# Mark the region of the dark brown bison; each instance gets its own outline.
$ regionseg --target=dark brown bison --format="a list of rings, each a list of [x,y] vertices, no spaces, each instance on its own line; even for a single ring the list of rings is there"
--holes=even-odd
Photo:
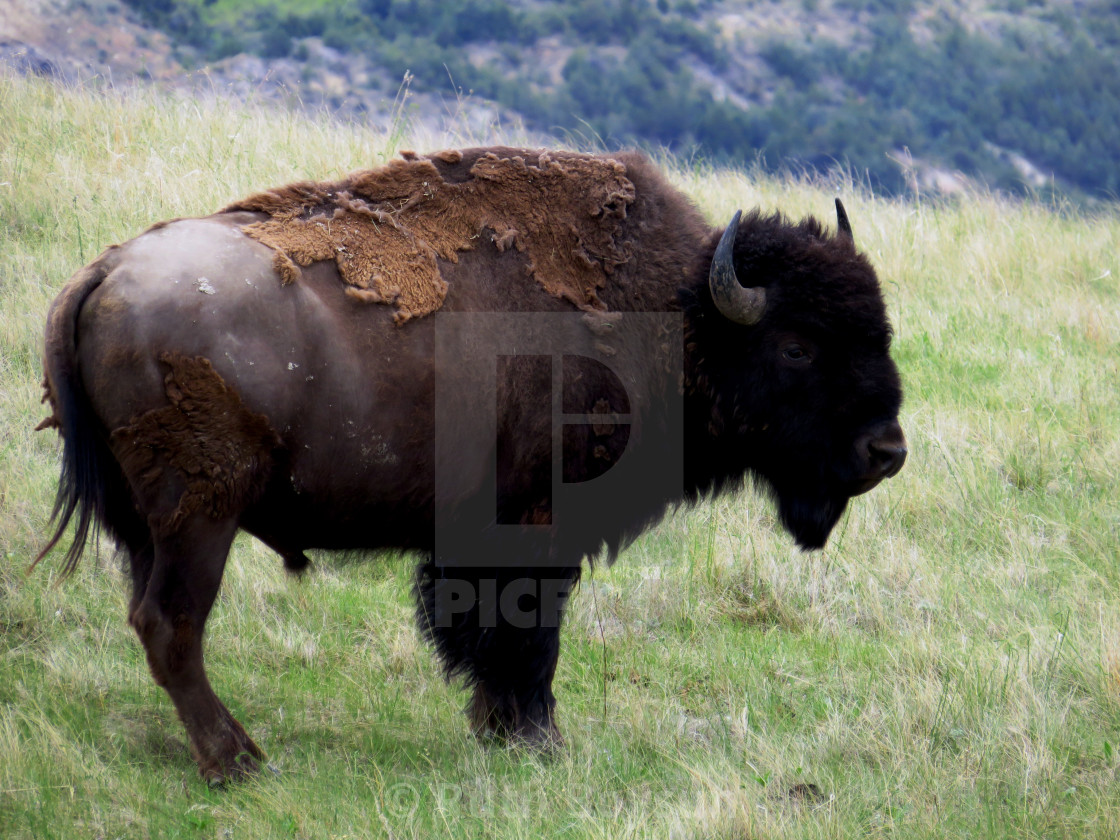
[[[584,560],[613,556],[669,508],[737,488],[750,475],[773,494],[785,526],[804,548],[821,547],[849,500],[900,470],[907,451],[897,418],[902,390],[889,350],[891,333],[875,271],[856,248],[840,202],[837,233],[810,218],[797,223],[755,212],[714,230],[645,158],[494,148],[414,156],[332,183],[301,183],[250,197],[212,216],[161,223],[81,269],[52,304],[46,332],[45,386],[64,448],[52,547],[75,520],[67,569],[76,564],[91,529],[106,528],[127,553],[132,592],[128,619],[144,646],[154,678],[172,696],[203,777],[218,782],[255,769],[263,754],[212,691],[203,667],[203,633],[235,532],[243,528],[279,552],[290,570],[307,566],[306,549],[405,549],[421,554],[416,583],[419,622],[450,675],[461,675],[473,690],[470,713],[478,730],[545,746],[558,741],[551,684],[557,660],[560,615]]]

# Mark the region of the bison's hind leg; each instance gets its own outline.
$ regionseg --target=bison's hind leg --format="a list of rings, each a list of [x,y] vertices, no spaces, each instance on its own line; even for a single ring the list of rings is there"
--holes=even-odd
[[[112,368],[109,363],[122,357],[92,343],[91,369],[108,369],[132,385],[133,397],[104,388],[93,401],[104,426],[111,429],[110,448],[128,483],[138,519],[145,524],[144,535],[126,534],[134,586],[128,619],[144,647],[153,677],[168,693],[184,725],[201,775],[213,784],[256,771],[262,753],[212,691],[203,664],[204,627],[217,594],[231,544],[245,510],[258,499],[270,477],[278,438],[265,417],[249,410],[206,358],[167,352],[158,354],[159,364]],[[147,411],[135,416],[133,403],[153,406]]]
[[[433,642],[449,676],[462,676],[474,691],[468,712],[477,735],[497,737],[543,750],[555,749],[564,743],[556,724],[555,699],[551,689],[559,653],[559,633],[564,604],[579,573],[579,568],[441,567],[430,561],[419,566],[416,581],[419,623],[423,632]]]
[[[154,680],[167,691],[186,729],[200,775],[213,785],[256,772],[264,755],[213,692],[204,669],[203,638],[205,624],[218,591],[227,556],[238,526],[234,519],[215,520],[199,512],[187,518],[172,533],[155,532],[150,543],[132,552],[131,561],[134,584],[129,621],[142,642]]]

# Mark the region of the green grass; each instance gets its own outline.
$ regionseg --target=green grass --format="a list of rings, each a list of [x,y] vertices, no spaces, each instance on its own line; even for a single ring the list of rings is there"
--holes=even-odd
[[[126,585],[109,544],[87,555],[75,576],[59,586],[57,561],[25,571],[45,535],[59,465],[56,436],[30,431],[42,417],[39,352],[46,308],[70,273],[105,247],[170,216],[207,213],[255,189],[300,178],[328,178],[385,161],[401,142],[423,149],[466,143],[472,138],[418,136],[406,126],[346,126],[247,106],[76,91],[0,76],[0,520],[0,836],[113,838],[540,837],[850,838],[855,836],[1113,838],[1120,834],[1120,249],[1120,218],[974,194],[950,204],[886,202],[849,183],[806,183],[666,162],[675,180],[716,221],[743,205],[828,214],[835,189],[843,192],[860,245],[873,257],[885,285],[907,397],[902,416],[912,453],[903,474],[855,502],[824,552],[795,551],[766,501],[750,492],[674,516],[640,539],[614,566],[586,578],[566,626],[556,686],[569,748],[553,761],[478,743],[468,732],[461,689],[446,683],[412,625],[408,558],[332,564],[325,556],[307,580],[288,579],[277,557],[247,538],[237,543],[210,626],[208,660],[214,685],[281,773],[214,791],[199,781],[171,703],[149,678],[141,649],[125,622]]]

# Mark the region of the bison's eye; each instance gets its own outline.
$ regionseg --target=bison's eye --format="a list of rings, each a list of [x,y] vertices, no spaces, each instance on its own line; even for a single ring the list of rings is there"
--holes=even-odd
[[[783,359],[788,363],[794,365],[803,366],[808,364],[813,360],[810,351],[803,345],[796,343],[791,343],[784,346],[782,350]]]

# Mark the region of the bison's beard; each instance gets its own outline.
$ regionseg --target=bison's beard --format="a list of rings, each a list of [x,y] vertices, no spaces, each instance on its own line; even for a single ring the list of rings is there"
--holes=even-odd
[[[845,510],[848,500],[846,496],[835,497],[823,495],[814,498],[801,495],[784,494],[778,489],[777,498],[781,522],[803,549],[810,550],[819,549],[824,546],[833,528]]]

